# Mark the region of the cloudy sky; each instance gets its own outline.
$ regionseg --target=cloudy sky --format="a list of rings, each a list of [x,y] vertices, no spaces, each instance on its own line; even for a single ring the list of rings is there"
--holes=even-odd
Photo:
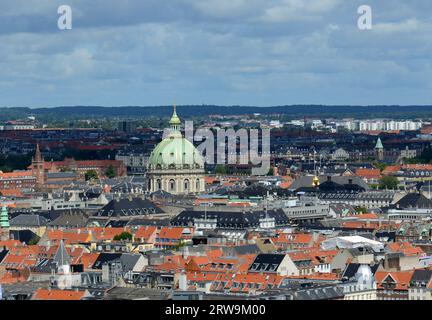
[[[211,0],[0,0],[0,106],[47,107],[61,105],[168,105],[175,99],[178,104],[254,105],[259,106],[294,104],[432,104],[432,1],[425,0]],[[360,31],[357,26],[357,8],[363,4],[371,5],[373,14],[373,30]],[[66,3],[72,8],[73,30],[60,31],[57,27],[57,7]]]

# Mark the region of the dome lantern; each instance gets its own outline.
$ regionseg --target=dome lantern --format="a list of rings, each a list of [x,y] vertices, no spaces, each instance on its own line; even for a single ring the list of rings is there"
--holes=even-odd
[[[176,106],[174,102],[173,109],[173,113],[169,122],[170,126],[172,131],[179,131],[180,129],[181,121],[176,112]]]

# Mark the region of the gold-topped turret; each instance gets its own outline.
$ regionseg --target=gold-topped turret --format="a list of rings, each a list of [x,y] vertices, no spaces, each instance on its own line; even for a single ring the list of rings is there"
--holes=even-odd
[[[312,186],[314,187],[318,187],[320,185],[320,181],[318,176],[314,176],[312,182]]]

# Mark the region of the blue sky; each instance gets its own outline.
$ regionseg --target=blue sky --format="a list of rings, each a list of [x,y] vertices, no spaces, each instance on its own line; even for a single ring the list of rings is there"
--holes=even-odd
[[[178,104],[254,105],[259,106],[294,104],[432,104],[432,2],[428,0],[360,0],[122,0],[1,0],[0,5],[0,106],[48,107],[62,105],[97,105],[110,106],[133,105],[168,105],[175,99]],[[70,5],[73,11],[73,30],[61,31],[57,28],[57,7],[63,4]],[[373,30],[361,31],[357,29],[357,8],[363,4],[371,5],[373,14]]]

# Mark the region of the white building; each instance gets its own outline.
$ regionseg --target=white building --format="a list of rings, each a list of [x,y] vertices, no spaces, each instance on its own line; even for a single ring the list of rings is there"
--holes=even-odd
[[[339,237],[329,238],[322,242],[321,247],[324,250],[330,250],[338,248],[341,249],[347,249],[354,248],[363,247],[367,246],[372,248],[376,252],[380,252],[384,250],[384,244],[378,241],[376,241],[360,236],[351,236]]]

